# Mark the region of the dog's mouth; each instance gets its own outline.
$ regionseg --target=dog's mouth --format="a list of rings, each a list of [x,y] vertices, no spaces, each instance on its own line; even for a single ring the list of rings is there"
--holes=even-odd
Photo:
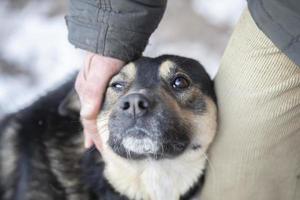
[[[134,127],[126,130],[123,137],[113,137],[115,138],[110,137],[109,144],[115,153],[127,159],[141,159],[150,158],[157,159],[170,158],[175,157],[181,154],[186,148],[189,144],[189,140],[185,139],[183,140],[179,138],[160,137],[167,134],[163,134],[156,132],[158,131],[153,131],[138,127]]]
[[[151,158],[156,159],[173,158],[183,153],[189,144],[192,134],[192,129],[180,116],[166,105],[161,103],[154,108],[152,108],[139,115],[133,115],[124,111],[118,107],[110,114],[108,122],[109,133],[108,144],[113,151],[120,156],[129,159],[144,159]],[[131,109],[135,112],[137,106],[135,106]]]
[[[156,139],[151,137],[151,133],[147,130],[142,128],[134,127],[135,128],[128,129],[126,132],[126,137],[122,139],[122,144],[126,150],[138,154],[157,154],[159,150],[159,143]]]

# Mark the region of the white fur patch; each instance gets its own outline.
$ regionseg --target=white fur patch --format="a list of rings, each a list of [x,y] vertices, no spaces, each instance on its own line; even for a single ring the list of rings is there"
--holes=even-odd
[[[121,193],[132,199],[159,200],[177,200],[196,183],[205,166],[206,160],[204,154],[199,151],[189,151],[174,159],[152,160],[154,159],[135,161],[122,158],[117,155],[108,148],[107,147],[103,153],[103,158],[106,163],[106,167],[104,173],[105,176],[112,185]]]
[[[165,60],[167,61],[164,61],[161,65],[159,69],[159,72],[160,76],[165,77],[163,78],[167,78],[170,74],[172,69],[175,68],[175,64],[171,61],[169,60]]]
[[[140,138],[142,139],[131,137],[126,137],[122,142],[123,146],[128,150],[138,154],[151,153],[155,154],[159,149],[159,145],[155,142],[149,138]]]

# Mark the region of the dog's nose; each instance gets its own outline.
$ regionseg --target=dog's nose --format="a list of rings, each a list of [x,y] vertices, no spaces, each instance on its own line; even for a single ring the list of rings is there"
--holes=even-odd
[[[134,93],[135,94],[130,94],[126,96],[121,100],[120,105],[120,109],[127,114],[131,115],[129,116],[138,117],[145,115],[149,109],[150,105],[149,101],[146,96],[142,94]]]

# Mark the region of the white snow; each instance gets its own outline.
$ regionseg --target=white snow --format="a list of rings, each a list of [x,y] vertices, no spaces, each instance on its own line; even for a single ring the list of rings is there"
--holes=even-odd
[[[215,25],[224,25],[228,24],[232,26],[236,23],[239,17],[243,11],[245,6],[246,6],[246,0],[192,0],[193,7],[195,11],[195,12],[204,17],[211,23]]]
[[[33,9],[27,9],[27,12],[16,13],[12,19],[11,19],[15,26],[15,30],[11,31],[10,34],[5,41],[2,41],[0,51],[3,58],[12,62],[12,63],[24,68],[29,68],[35,79],[33,80],[29,80],[22,76],[17,79],[13,77],[0,76],[0,115],[2,111],[9,112],[13,111],[17,108],[25,106],[40,94],[48,89],[53,87],[57,84],[65,79],[68,74],[73,74],[75,70],[79,68],[82,64],[82,53],[80,50],[76,50],[67,40],[67,31],[63,16],[59,16],[52,18],[47,18],[42,14],[38,12],[33,12]]]

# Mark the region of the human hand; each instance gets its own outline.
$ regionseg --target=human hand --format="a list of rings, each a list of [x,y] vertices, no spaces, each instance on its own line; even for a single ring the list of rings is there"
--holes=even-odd
[[[99,113],[104,94],[108,83],[113,76],[119,72],[124,65],[124,61],[115,58],[107,57],[100,55],[92,53],[88,53],[85,59],[84,66],[78,74],[76,79],[75,88],[79,96],[80,101],[81,105],[81,110],[80,114],[84,130],[84,144],[86,148],[90,148],[94,143],[98,150],[101,150],[101,140],[97,128],[97,116]]]

